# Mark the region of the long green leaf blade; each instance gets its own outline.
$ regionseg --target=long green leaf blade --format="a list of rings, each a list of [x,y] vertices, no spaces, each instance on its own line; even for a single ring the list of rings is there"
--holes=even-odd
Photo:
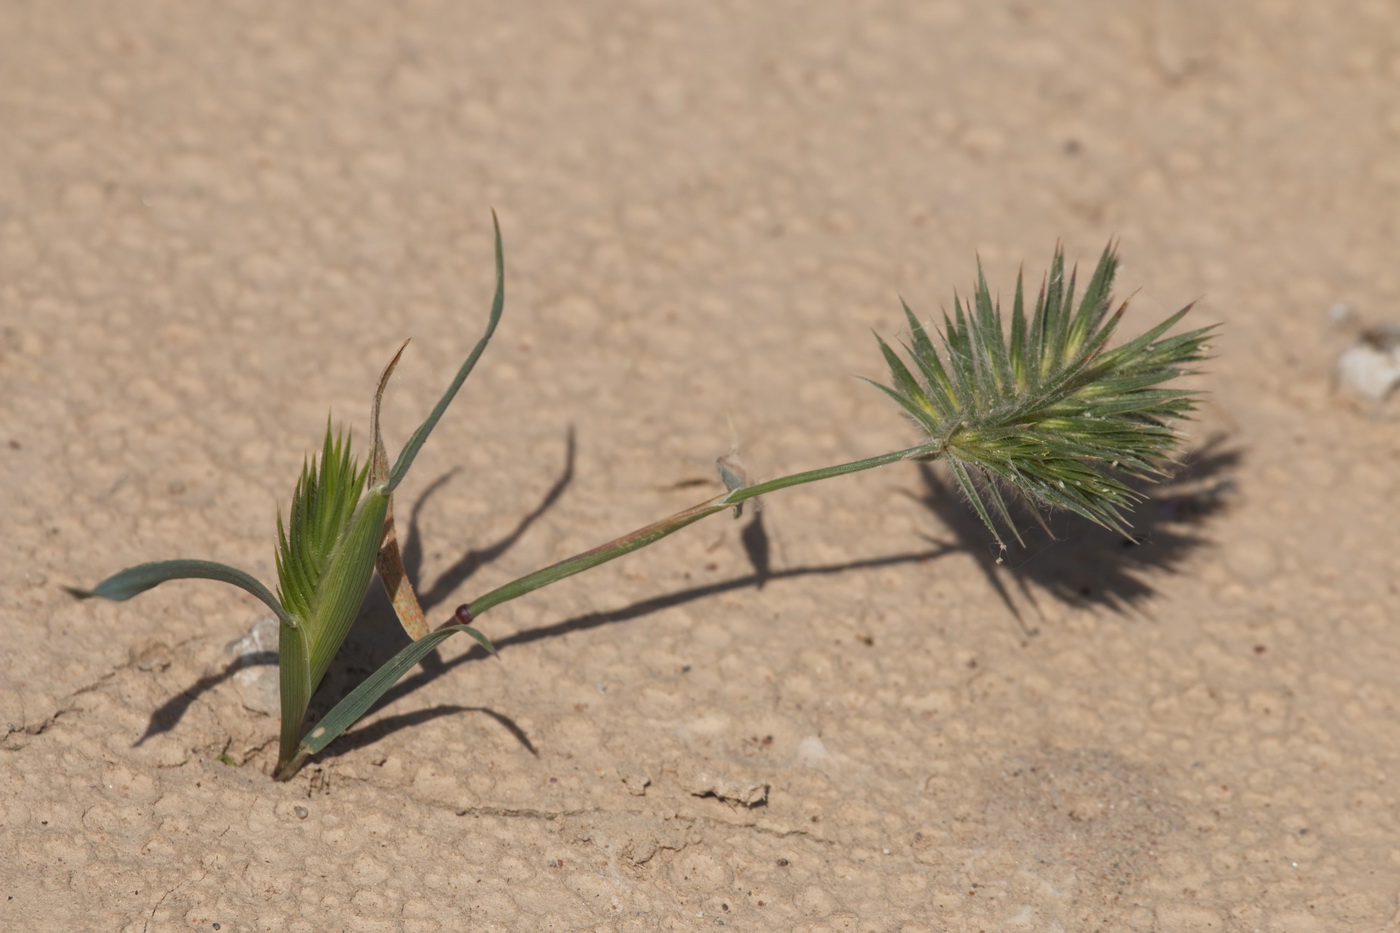
[[[80,599],[97,597],[115,601],[125,601],[160,584],[177,579],[208,579],[231,584],[247,591],[269,607],[283,624],[292,624],[292,617],[266,586],[245,571],[220,563],[202,560],[180,559],[145,563],[128,568],[106,579],[90,590],[70,587],[65,588],[72,595]]]
[[[414,433],[401,452],[389,476],[387,489],[391,492],[401,483],[417,454],[476,364],[492,337],[501,316],[504,300],[504,271],[502,239],[498,220],[493,210],[493,224],[495,232],[496,288],[486,330],[429,416]]]

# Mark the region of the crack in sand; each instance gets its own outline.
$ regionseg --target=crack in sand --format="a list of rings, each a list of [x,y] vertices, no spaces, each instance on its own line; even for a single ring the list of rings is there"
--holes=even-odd
[[[468,816],[493,816],[511,818],[538,819],[552,821],[563,818],[608,812],[596,808],[571,810],[551,811],[532,808],[516,808],[483,806],[454,810],[455,815],[459,817]]]
[[[78,688],[60,700],[58,708],[51,714],[38,722],[17,727],[7,723],[5,736],[0,741],[8,740],[12,735],[20,734],[38,737],[54,726],[62,716],[82,712],[82,708],[73,702],[78,696],[95,691],[118,674],[122,668],[121,667],[109,671],[90,683]]]
[[[0,738],[0,748],[13,751],[23,750],[24,745],[9,746],[9,741],[13,736],[20,735],[31,737],[42,735],[55,725],[61,717],[86,711],[74,701],[80,696],[98,691],[122,673],[140,669],[141,659],[132,654],[125,662],[113,667],[91,681],[78,687],[58,700],[57,707],[52,713],[37,722],[16,726],[12,723],[5,723],[5,732]],[[172,653],[199,638],[191,637],[179,641],[170,649]]]
[[[757,834],[779,839],[785,839],[793,837],[801,837],[828,846],[836,845],[835,841],[801,828],[784,829],[764,825],[756,821],[748,822],[731,822],[715,816],[696,815],[685,818],[718,828],[722,827],[727,829],[742,828],[753,830]]]
[[[178,884],[164,892],[156,903],[152,906],[149,917],[145,921],[143,925],[143,933],[149,930],[156,913],[167,898],[191,882],[186,881]],[[207,868],[198,878],[193,880],[193,884],[199,884],[208,876],[209,872]]]
[[[781,828],[763,825],[757,822],[731,822],[715,816],[670,814],[656,811],[600,808],[581,808],[556,811],[525,807],[478,806],[454,810],[457,817],[475,816],[528,819],[552,822],[562,819],[577,817],[590,817],[606,819],[611,817],[632,816],[655,819],[659,821],[678,820],[718,829],[731,830],[738,828],[749,829],[759,835],[777,839],[802,838],[830,848],[837,845],[836,841],[800,828]],[[658,842],[659,847],[681,851],[687,844],[673,845]]]
[[[73,705],[60,707],[54,713],[37,723],[25,725],[17,728],[9,726],[5,738],[7,739],[12,735],[40,736],[55,725],[60,718],[71,713],[83,712],[80,707]]]
[[[115,667],[88,683],[77,688],[59,700],[57,709],[50,715],[38,722],[17,727],[7,723],[5,736],[0,741],[7,740],[11,735],[20,734],[31,736],[41,735],[56,724],[61,717],[69,714],[83,712],[82,708],[73,702],[78,697],[98,690],[122,672],[134,666],[134,662],[130,660],[124,664]]]

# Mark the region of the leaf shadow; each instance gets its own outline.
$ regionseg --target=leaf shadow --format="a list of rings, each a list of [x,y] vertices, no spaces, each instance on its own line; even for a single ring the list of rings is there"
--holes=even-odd
[[[146,729],[140,737],[131,744],[133,748],[139,747],[155,736],[171,731],[179,722],[188,710],[199,698],[225,681],[245,667],[277,664],[277,654],[261,651],[258,655],[247,658],[237,658],[228,662],[222,670],[204,675],[177,693],[151,713]]]
[[[987,530],[962,500],[960,492],[927,463],[919,464],[923,494],[910,496],[930,510],[950,530],[959,548],[974,556],[983,576],[1028,635],[1038,630],[1026,624],[1020,602],[1039,612],[1038,593],[1075,606],[1096,605],[1121,614],[1139,612],[1156,592],[1151,578],[1158,573],[1176,574],[1190,555],[1210,540],[1201,527],[1227,509],[1237,492],[1236,473],[1244,455],[1228,444],[1224,435],[1216,435],[1183,457],[1179,468],[1170,478],[1142,489],[1149,496],[1130,516],[1134,533],[1130,539],[1069,512],[1041,516],[1050,532],[1047,536],[1026,504],[1008,502],[1027,545],[1001,554],[987,543]]]
[[[560,475],[537,506],[520,520],[512,531],[486,548],[469,550],[419,594],[420,603],[426,611],[442,603],[481,567],[494,561],[507,552],[535,522],[557,503],[574,479],[577,449],[575,431],[571,426],[566,433],[565,465]],[[419,525],[422,510],[432,496],[460,471],[455,468],[433,482],[416,501],[410,517],[403,554],[405,568],[411,580],[418,578],[423,558],[422,536]]]
[[[508,732],[532,756],[538,757],[539,753],[523,729],[510,717],[488,707],[445,704],[388,717],[349,731],[336,740],[337,755],[371,746],[386,736],[400,729],[411,727],[445,716],[463,713],[480,713],[492,719]],[[323,760],[335,756],[324,752],[318,758]]]

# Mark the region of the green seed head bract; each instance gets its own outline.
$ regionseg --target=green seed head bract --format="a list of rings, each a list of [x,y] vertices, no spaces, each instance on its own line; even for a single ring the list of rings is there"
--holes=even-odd
[[[1027,317],[1020,276],[1017,282],[1008,334],[979,264],[977,286],[971,303],[955,297],[953,316],[946,315],[938,347],[906,304],[904,310],[912,332],[912,345],[905,348],[914,370],[882,339],[878,339],[891,373],[892,386],[874,384],[898,403],[930,437],[919,459],[946,458],[957,484],[1001,545],[994,516],[1021,539],[1000,487],[1008,487],[1035,504],[1068,509],[1108,528],[1128,534],[1124,510],[1141,497],[1123,479],[1158,477],[1180,438],[1171,423],[1190,415],[1195,392],[1164,386],[1202,359],[1212,326],[1166,337],[1191,307],[1186,307],[1139,337],[1111,350],[1106,347],[1127,305],[1112,308],[1111,289],[1118,261],[1112,244],[1104,252],[1076,308],[1076,271],[1066,279],[1062,249],[1057,249],[1032,313]]]

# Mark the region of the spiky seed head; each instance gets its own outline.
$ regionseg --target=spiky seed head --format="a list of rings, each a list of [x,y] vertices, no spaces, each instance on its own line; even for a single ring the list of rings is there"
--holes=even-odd
[[[1118,262],[1113,243],[1105,250],[1076,308],[1076,269],[1066,279],[1062,249],[1058,247],[1031,314],[1027,318],[1020,275],[1017,279],[1009,333],[1004,326],[999,302],[993,300],[979,262],[977,283],[971,303],[956,296],[936,343],[906,304],[904,309],[911,331],[911,344],[905,348],[913,369],[883,340],[877,337],[891,373],[892,386],[875,384],[899,404],[930,437],[921,459],[946,458],[956,481],[975,511],[1004,548],[994,517],[999,519],[1021,540],[999,486],[1009,488],[1036,505],[1070,510],[1127,536],[1126,510],[1141,497],[1123,479],[1163,476],[1163,467],[1180,440],[1173,423],[1190,416],[1196,392],[1166,386],[1202,359],[1213,326],[1166,336],[1191,308],[1187,306],[1137,338],[1110,350],[1107,345],[1128,304],[1112,307],[1111,289]]]
[[[279,544],[276,561],[281,602],[292,615],[305,619],[312,617],[318,589],[334,548],[349,526],[365,483],[366,469],[355,462],[348,440],[342,435],[333,434],[328,423],[320,459],[306,462],[295,489],[289,514],[285,525],[280,510],[277,519]]]

